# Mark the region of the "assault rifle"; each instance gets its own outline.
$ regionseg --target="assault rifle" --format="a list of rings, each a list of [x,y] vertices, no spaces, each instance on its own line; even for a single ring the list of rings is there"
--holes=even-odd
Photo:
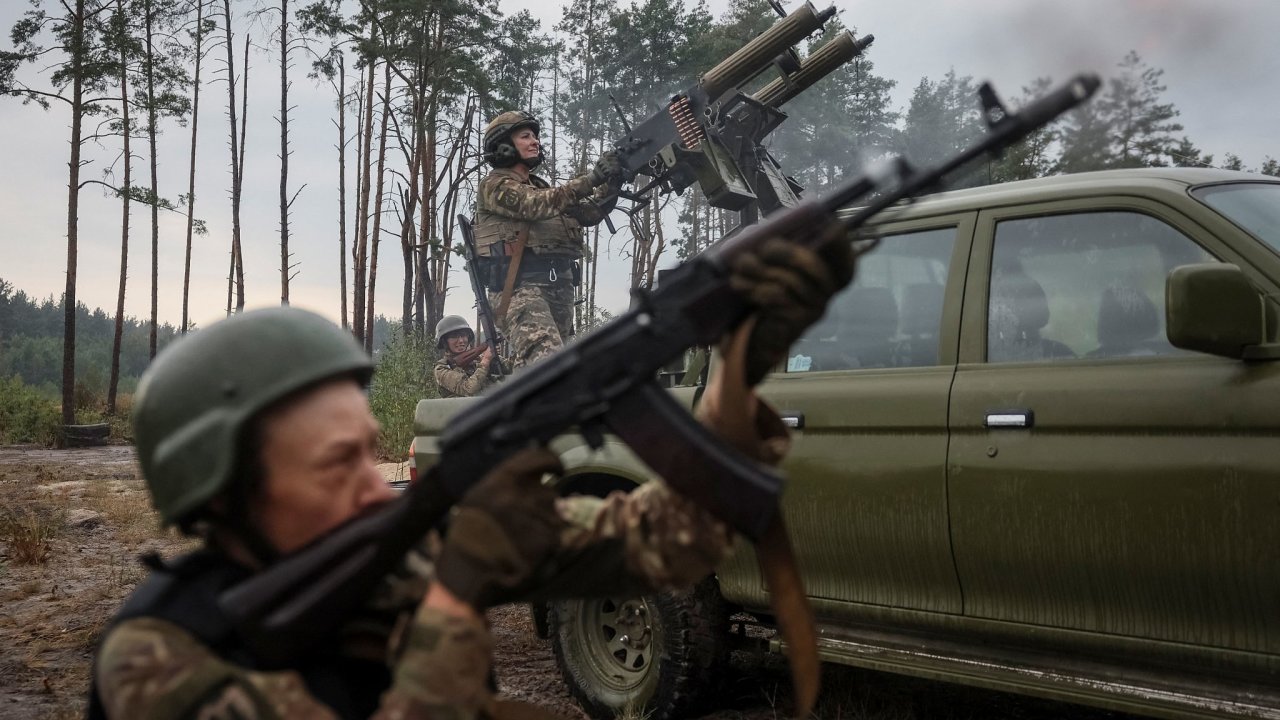
[[[476,300],[476,305],[485,340],[474,348],[455,359],[460,364],[468,364],[489,347],[494,348],[496,370],[495,375],[508,375],[507,371],[501,360],[505,339],[498,329],[494,313],[488,298],[485,280],[482,276],[483,271],[475,243],[472,223],[465,215],[459,214],[457,218],[463,242],[468,273]]]
[[[739,211],[741,226],[778,209],[797,205],[802,188],[784,172],[762,143],[764,138],[788,118],[782,106],[865,50],[875,40],[871,34],[858,39],[845,30],[801,60],[792,46],[818,29],[836,13],[834,7],[818,12],[808,1],[701,76],[697,83],[672,97],[665,107],[632,128],[622,119],[626,133],[612,144],[624,170],[619,186],[644,175],[650,180],[639,189],[611,194],[605,201],[612,203],[620,196],[634,203],[623,212],[632,213],[644,205],[649,191],[679,193],[696,182],[713,207]],[[751,95],[740,88],[775,65],[780,76]]]
[[[671,486],[758,544],[757,548],[785,642],[790,650],[800,716],[806,716],[817,694],[818,659],[812,616],[782,528],[778,504],[784,481],[774,470],[746,458],[719,441],[656,383],[657,370],[690,346],[711,344],[749,316],[750,306],[730,288],[728,269],[735,258],[775,236],[811,245],[835,227],[850,233],[864,229],[878,212],[939,185],[954,170],[980,156],[996,154],[1090,97],[1101,82],[1095,75],[1083,75],[1019,111],[1010,114],[987,84],[980,91],[989,131],[981,141],[937,167],[919,171],[902,163],[848,180],[820,199],[806,200],[732,236],[684,263],[653,292],[639,292],[631,310],[531,367],[453,417],[442,437],[440,463],[398,498],[371,514],[352,521],[225,592],[218,600],[245,640],[265,660],[283,665],[305,653],[365,603],[370,592],[475,483],[497,464],[534,442],[543,444],[575,427],[594,448],[602,445],[606,431],[614,433]],[[876,193],[866,206],[842,215],[837,212]]]

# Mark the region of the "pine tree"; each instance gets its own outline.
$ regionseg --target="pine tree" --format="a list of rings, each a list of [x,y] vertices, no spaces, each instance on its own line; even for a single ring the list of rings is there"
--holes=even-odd
[[[51,16],[36,1],[15,25],[10,35],[16,50],[0,52],[0,96],[21,97],[25,103],[34,102],[46,109],[55,101],[65,104],[70,110],[70,158],[68,164],[67,243],[66,284],[63,299],[63,352],[61,377],[62,421],[66,425],[75,423],[75,403],[76,291],[79,229],[78,211],[82,164],[83,122],[86,117],[103,112],[110,98],[101,95],[116,72],[113,58],[101,42],[105,22],[114,6],[109,0],[69,0],[60,4],[65,13]],[[22,64],[38,61],[50,71],[49,89],[33,88],[16,76]],[[62,59],[50,65],[50,50],[59,52]],[[55,44],[45,48],[46,38]]]
[[[1179,140],[1177,145],[1169,153],[1173,167],[1213,167],[1213,156],[1203,154],[1201,150],[1192,143],[1185,135]]]
[[[1120,73],[1110,80],[1107,94],[1098,101],[1101,111],[1110,119],[1113,129],[1114,167],[1146,167],[1167,165],[1179,146],[1174,134],[1183,131],[1183,126],[1174,120],[1180,114],[1171,103],[1161,102],[1162,95],[1167,88],[1160,82],[1164,71],[1147,66],[1135,52],[1131,50],[1119,64]]]
[[[1007,149],[999,160],[987,162],[987,182],[991,184],[1042,177],[1050,173],[1053,164],[1048,154],[1057,135],[1054,124],[1034,132],[1022,141]],[[1036,78],[1030,86],[1022,88],[1022,95],[1017,104],[1024,106],[1044,94],[1053,87],[1052,79],[1046,77]]]
[[[971,76],[958,76],[953,68],[939,81],[935,82],[923,77],[913,92],[905,119],[905,126],[898,139],[899,153],[915,164],[926,165],[937,163],[968,146],[984,132],[976,89]],[[982,182],[982,174],[976,173],[955,182],[953,186],[966,186]]]

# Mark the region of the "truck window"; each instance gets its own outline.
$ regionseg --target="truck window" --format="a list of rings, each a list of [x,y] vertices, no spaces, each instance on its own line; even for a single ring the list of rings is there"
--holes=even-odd
[[[1167,355],[1183,353],[1168,343],[1164,323],[1164,285],[1168,272],[1178,265],[1216,260],[1178,230],[1153,217],[1134,212],[1111,211],[1047,216],[1003,221],[997,224],[989,285],[987,362],[1049,361],[1107,357]]]
[[[788,372],[910,367],[936,365],[938,361],[938,342],[945,286],[957,230],[952,227],[885,236],[877,248],[861,257],[854,282],[831,302],[824,317],[793,346],[787,365]]]
[[[1232,183],[1198,188],[1191,194],[1269,245],[1274,250],[1280,253],[1280,183]]]

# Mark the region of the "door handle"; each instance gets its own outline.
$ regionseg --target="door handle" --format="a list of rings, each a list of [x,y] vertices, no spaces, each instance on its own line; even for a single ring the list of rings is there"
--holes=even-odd
[[[986,411],[984,426],[993,429],[1027,429],[1034,426],[1034,412],[1029,409],[1010,409],[1008,410],[998,410]]]
[[[804,429],[804,414],[801,412],[788,412],[780,414],[780,418],[784,426],[790,429]]]

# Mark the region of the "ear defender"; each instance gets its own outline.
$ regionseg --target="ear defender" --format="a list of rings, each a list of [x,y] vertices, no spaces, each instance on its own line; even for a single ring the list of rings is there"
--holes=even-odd
[[[515,147],[511,144],[507,142],[499,142],[493,150],[484,154],[484,158],[493,166],[497,168],[506,168],[514,166],[519,161],[519,155]]]

